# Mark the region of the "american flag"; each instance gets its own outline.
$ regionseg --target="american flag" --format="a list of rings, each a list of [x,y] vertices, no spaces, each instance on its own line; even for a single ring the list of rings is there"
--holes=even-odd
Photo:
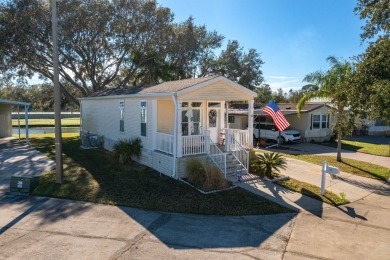
[[[263,109],[263,113],[264,112],[270,116],[273,120],[275,124],[279,131],[283,131],[284,130],[290,125],[275,102],[273,101],[275,100],[271,100],[267,106]]]

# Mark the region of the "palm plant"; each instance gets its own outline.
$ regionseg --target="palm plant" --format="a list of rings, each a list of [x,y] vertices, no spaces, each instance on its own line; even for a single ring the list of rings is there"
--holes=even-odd
[[[337,138],[338,142],[337,147],[337,161],[341,161],[341,139],[342,135],[346,134],[353,128],[354,122],[354,116],[351,115],[349,110],[344,109],[348,106],[350,97],[349,90],[351,75],[353,71],[353,67],[351,63],[346,61],[341,60],[333,56],[328,56],[327,61],[331,64],[331,68],[325,72],[319,70],[305,76],[304,81],[317,85],[319,88],[315,91],[309,91],[300,99],[297,105],[298,115],[304,105],[312,98],[323,98],[333,105],[330,110],[332,114],[337,114],[337,119],[334,128],[337,133]]]
[[[271,153],[267,153],[256,155],[258,159],[253,162],[253,167],[259,174],[262,179],[264,175],[268,177],[269,179],[273,179],[273,177],[272,173],[276,172],[280,172],[280,169],[285,169],[287,165],[285,158],[283,158],[281,154],[272,152]]]

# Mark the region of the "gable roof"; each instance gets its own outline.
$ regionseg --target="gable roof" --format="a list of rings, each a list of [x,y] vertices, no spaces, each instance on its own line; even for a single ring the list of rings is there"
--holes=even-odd
[[[123,88],[111,88],[91,94],[90,97],[101,97],[105,96],[126,95],[140,94],[163,93],[174,93],[196,85],[202,83],[206,82],[219,76],[209,76],[211,77],[193,78],[181,80],[169,81],[161,83],[154,85],[138,86],[134,86]]]
[[[112,97],[132,95],[144,96],[147,95],[163,95],[176,93],[181,94],[197,89],[209,84],[219,81],[223,81],[228,83],[235,88],[239,89],[244,92],[254,97],[258,96],[256,93],[226,78],[221,76],[210,76],[208,77],[192,78],[180,80],[170,81],[165,82],[154,85],[138,86],[134,86],[123,88],[111,88],[91,94],[89,97],[84,98],[80,98],[81,100],[86,99],[92,98],[107,97]]]

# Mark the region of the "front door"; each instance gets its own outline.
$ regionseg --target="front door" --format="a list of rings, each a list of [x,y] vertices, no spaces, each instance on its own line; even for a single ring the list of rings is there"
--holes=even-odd
[[[210,102],[208,103],[207,116],[207,127],[210,132],[210,138],[214,143],[218,143],[219,141],[219,133],[221,126],[220,127],[221,107],[221,103],[219,102]]]

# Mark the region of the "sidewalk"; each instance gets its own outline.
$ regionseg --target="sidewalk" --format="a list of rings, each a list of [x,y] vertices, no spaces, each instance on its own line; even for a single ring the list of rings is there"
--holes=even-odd
[[[300,212],[310,212],[320,216],[325,208],[332,208],[333,206],[290,190],[265,180],[262,180],[254,175],[245,175],[242,183],[237,183],[239,187],[245,189],[268,199],[272,201]],[[333,180],[328,173],[326,176],[326,180],[325,184],[326,190],[330,191],[336,194],[344,193],[346,197],[351,203],[362,199],[373,193],[380,193],[384,190],[388,190],[390,187],[389,182],[385,183],[381,181],[362,177],[342,172]],[[286,158],[287,166],[285,170],[281,170],[281,174],[316,186],[321,187],[321,166],[290,158]],[[232,176],[231,181],[236,181]]]

